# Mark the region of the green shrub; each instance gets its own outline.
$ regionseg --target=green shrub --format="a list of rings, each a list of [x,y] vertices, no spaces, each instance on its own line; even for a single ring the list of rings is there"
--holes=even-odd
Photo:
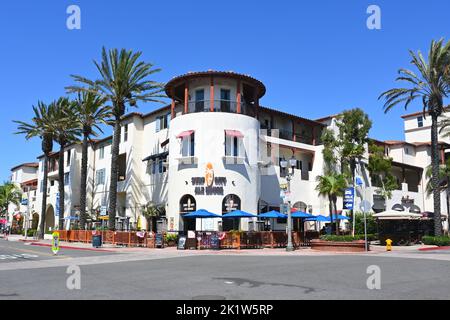
[[[340,236],[334,235],[323,235],[319,238],[322,240],[327,241],[346,242],[350,242],[358,240],[364,240],[365,238],[364,234],[360,235],[355,235],[354,237],[350,235],[338,235]],[[368,234],[367,237],[368,241],[372,241],[376,239],[376,236],[373,234]]]
[[[450,246],[450,238],[446,236],[437,237],[429,236],[423,236],[422,238],[422,242],[426,245],[446,246]]]
[[[35,232],[38,230],[32,229],[28,229],[27,232],[27,237],[33,237]],[[25,236],[25,231],[24,229],[22,235]]]
[[[355,234],[364,234],[364,214],[360,212],[355,212],[354,216],[355,220]],[[376,221],[372,214],[368,213],[367,215],[366,213],[367,231],[368,234],[376,234],[377,232],[377,226]]]
[[[178,235],[173,233],[168,233],[166,234],[165,235],[165,241],[177,241],[178,237]]]

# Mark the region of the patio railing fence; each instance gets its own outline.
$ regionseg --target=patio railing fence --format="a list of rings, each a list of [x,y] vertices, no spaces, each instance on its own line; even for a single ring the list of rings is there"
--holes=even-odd
[[[220,249],[251,249],[274,248],[282,248],[287,246],[287,233],[280,231],[267,231],[265,232],[195,232],[195,239],[187,239],[189,244],[196,243],[195,247],[198,249],[212,249],[213,241],[212,237],[218,237],[220,244]],[[60,241],[74,242],[91,243],[93,235],[102,235],[102,243],[122,246],[156,248],[156,234],[147,232],[102,231],[78,230],[64,230],[59,232],[60,236]],[[310,240],[319,238],[319,233],[314,231],[306,231],[305,233],[301,232],[292,232],[293,245],[297,248],[310,246]],[[175,245],[175,243],[169,243],[164,240],[164,246]],[[190,244],[189,247],[194,247]]]

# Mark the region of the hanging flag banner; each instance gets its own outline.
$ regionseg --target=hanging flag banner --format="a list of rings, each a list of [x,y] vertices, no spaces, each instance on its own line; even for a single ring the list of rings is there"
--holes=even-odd
[[[54,214],[56,215],[54,216],[59,216],[59,211],[60,207],[59,204],[60,196],[58,192],[56,195],[56,209]]]
[[[345,191],[343,205],[344,209],[349,210],[353,210],[354,204],[354,188],[347,188]]]
[[[59,251],[60,248],[59,243],[59,239],[60,237],[59,232],[56,231],[52,233],[52,251],[55,256]]]

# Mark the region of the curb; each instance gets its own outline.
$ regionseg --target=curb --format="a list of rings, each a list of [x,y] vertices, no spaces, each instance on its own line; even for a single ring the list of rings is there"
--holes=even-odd
[[[434,251],[445,250],[449,250],[450,248],[450,246],[441,246],[443,247],[438,247],[424,248],[420,248],[417,250],[422,251]]]
[[[88,251],[105,252],[116,252],[114,251],[105,249],[87,248],[74,247],[70,246],[61,245],[60,248],[63,249],[79,250],[84,251]],[[50,244],[34,242],[31,242],[30,245],[38,246],[51,247],[53,246]]]

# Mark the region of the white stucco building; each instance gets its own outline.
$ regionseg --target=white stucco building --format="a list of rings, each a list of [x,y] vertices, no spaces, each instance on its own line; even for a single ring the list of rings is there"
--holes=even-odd
[[[317,195],[315,178],[323,172],[321,133],[325,127],[335,129],[336,116],[313,120],[261,106],[260,99],[265,95],[266,89],[263,83],[249,76],[230,72],[207,71],[184,74],[169,81],[165,88],[167,96],[172,99],[172,104],[146,114],[134,112],[123,117],[119,162],[119,179],[117,208],[118,222],[125,220],[136,224],[145,206],[151,203],[164,206],[166,213],[164,219],[167,230],[172,231],[232,229],[232,223],[224,219],[196,220],[183,219],[183,215],[198,209],[205,209],[219,215],[237,209],[255,214],[281,208],[280,186],[286,185],[286,180],[280,173],[280,160],[294,158],[296,162],[291,188],[290,202],[295,208],[315,214],[329,215],[328,200]],[[425,137],[410,135],[408,118],[404,120],[406,141],[377,141],[394,160],[393,174],[398,178],[399,188],[393,194],[393,198],[385,201],[378,198],[367,171],[358,166],[358,174],[365,180],[366,189],[357,192],[356,208],[363,197],[373,203],[375,211],[401,204],[408,210],[424,212],[432,210],[432,199],[425,194],[425,169],[430,163],[430,148]],[[112,137],[93,142],[89,149],[88,174],[88,211],[93,215],[104,213],[108,203],[109,181]],[[65,216],[79,214],[79,194],[81,159],[81,145],[74,144],[67,147],[65,168],[66,194]],[[55,218],[58,189],[57,152],[50,159],[49,190],[46,214],[46,229],[54,228],[57,223]],[[43,161],[41,156],[35,177],[38,188],[33,210],[41,215]],[[285,223],[274,221],[274,230],[285,230]],[[446,196],[442,194],[443,215],[447,215]],[[250,227],[244,219],[241,226],[244,230]],[[342,198],[337,206],[342,209]]]

